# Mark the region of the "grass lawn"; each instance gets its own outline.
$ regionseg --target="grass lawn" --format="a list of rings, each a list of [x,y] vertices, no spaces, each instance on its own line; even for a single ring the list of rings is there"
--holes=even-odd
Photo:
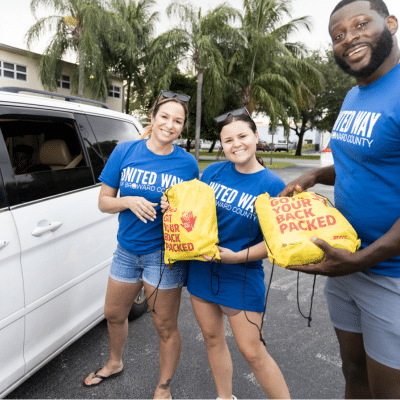
[[[309,155],[295,156],[294,151],[290,151],[289,153],[285,152],[274,152],[272,158],[287,159],[301,159],[316,160],[320,160],[320,155]],[[259,152],[258,151],[257,156],[264,158],[270,158],[272,153],[268,152]]]
[[[288,159],[305,159],[318,160],[320,159],[320,155],[309,155],[295,156],[294,154],[295,152],[296,151],[292,150],[288,152],[274,152],[273,154],[273,158]],[[218,153],[215,151],[211,153],[207,151],[200,151],[199,154],[201,156],[217,156]],[[257,152],[257,156],[264,158],[270,158],[271,154],[270,152]],[[194,150],[191,150],[191,152],[194,156]]]
[[[275,163],[273,162],[271,166],[270,163],[265,160],[264,161],[264,166],[268,168],[273,169],[282,168],[295,165],[295,164],[287,162],[279,162]],[[204,170],[207,166],[216,161],[204,161],[200,160],[198,164],[200,170]]]

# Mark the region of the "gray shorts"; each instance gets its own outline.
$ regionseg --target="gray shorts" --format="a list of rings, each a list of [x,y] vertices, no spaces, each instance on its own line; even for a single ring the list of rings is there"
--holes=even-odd
[[[395,369],[400,369],[400,278],[387,277],[369,271],[366,273],[360,272],[342,277],[328,278],[326,282],[325,293],[333,326],[344,331],[362,334],[366,353],[373,359],[382,364]]]

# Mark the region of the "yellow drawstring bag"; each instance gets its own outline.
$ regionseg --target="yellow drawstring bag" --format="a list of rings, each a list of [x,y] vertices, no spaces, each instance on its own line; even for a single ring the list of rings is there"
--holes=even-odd
[[[218,237],[218,230],[216,212],[215,192],[211,187],[197,179],[192,180],[179,183],[172,186],[165,191],[164,195],[169,203],[169,207],[164,214],[163,219],[163,228],[165,243],[165,263],[172,267],[172,263],[177,261],[194,259],[202,261],[207,261],[202,258],[203,254],[220,260],[219,252],[216,246],[219,242]]]
[[[282,267],[305,265],[322,261],[324,253],[320,248],[311,242],[310,238],[314,236],[324,240],[335,248],[342,248],[354,253],[360,246],[361,242],[352,226],[336,208],[330,207],[327,199],[312,192],[302,192],[290,197],[279,197],[273,198],[267,193],[258,196],[255,202],[255,208],[268,250],[270,261]]]

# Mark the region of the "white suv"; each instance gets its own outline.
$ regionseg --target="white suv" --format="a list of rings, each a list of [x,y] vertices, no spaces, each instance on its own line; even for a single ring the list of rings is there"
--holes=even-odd
[[[0,89],[0,382],[0,397],[4,397],[51,359],[104,318],[103,311],[108,272],[116,245],[117,215],[103,214],[98,209],[98,196],[101,184],[98,177],[112,151],[118,143],[138,139],[143,127],[134,117],[108,109],[74,102],[75,98],[69,96],[66,101],[4,92]],[[142,295],[133,306],[130,317],[134,318],[146,310],[147,306]]]
[[[272,146],[273,150],[276,151],[288,151],[288,145],[286,140],[277,140],[277,143],[274,143]]]

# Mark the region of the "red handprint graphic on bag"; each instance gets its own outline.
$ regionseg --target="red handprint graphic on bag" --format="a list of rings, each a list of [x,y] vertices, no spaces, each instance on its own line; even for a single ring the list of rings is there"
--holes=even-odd
[[[193,212],[191,211],[189,212],[183,212],[181,218],[182,223],[181,225],[187,232],[191,232],[193,230],[195,222],[197,218],[197,216],[195,217],[193,216]]]

